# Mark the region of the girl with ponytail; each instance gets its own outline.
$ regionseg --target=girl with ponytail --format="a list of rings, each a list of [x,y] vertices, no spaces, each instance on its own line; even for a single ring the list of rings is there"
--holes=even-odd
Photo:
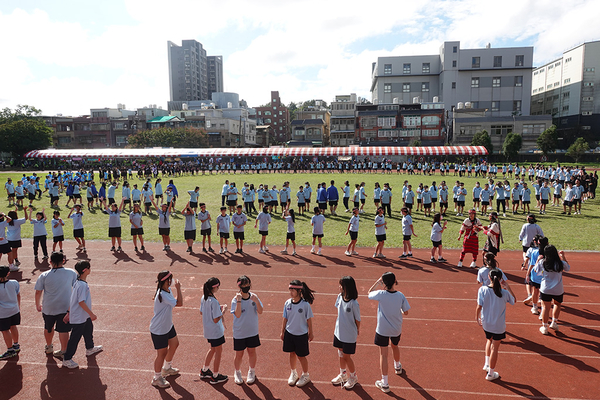
[[[476,316],[479,325],[483,327],[486,338],[484,371],[487,371],[486,380],[491,381],[501,377],[495,370],[498,357],[498,351],[501,340],[505,338],[506,324],[505,319],[506,307],[506,303],[514,305],[516,299],[514,294],[508,283],[504,280],[502,271],[496,268],[489,271],[489,276],[490,284],[479,288],[477,301]]]
[[[490,252],[484,253],[484,257],[483,261],[484,265],[478,272],[477,281],[483,286],[488,286],[491,282],[489,276],[492,271],[500,271],[502,281],[506,282],[507,278],[503,272],[499,269],[499,265],[494,254]]]
[[[225,342],[224,333],[223,314],[227,308],[226,304],[220,305],[215,296],[219,289],[220,285],[219,279],[215,277],[211,277],[203,284],[203,296],[201,299],[200,313],[202,317],[203,325],[203,334],[211,346],[206,355],[203,367],[200,374],[200,379],[207,379],[213,385],[227,381],[228,377],[219,373],[222,351],[222,346]],[[214,373],[208,368],[214,355]]]
[[[181,290],[181,283],[177,280],[173,280],[173,274],[169,271],[161,271],[157,277],[157,286],[154,298],[154,315],[150,324],[150,330],[153,343],[157,353],[154,364],[155,375],[152,381],[152,385],[160,388],[170,387],[170,383],[165,379],[166,377],[179,374],[179,370],[172,367],[172,360],[179,344],[177,336],[172,320],[173,307],[181,307],[183,304],[183,298]],[[177,291],[177,297],[175,298],[172,293],[170,288],[173,283]]]
[[[544,247],[543,259],[539,259],[534,268],[535,273],[542,276],[540,288],[540,296],[542,303],[542,320],[543,324],[540,328],[541,334],[548,334],[548,324],[550,309],[552,309],[552,321],[549,326],[552,330],[559,331],[558,320],[560,313],[563,300],[564,290],[562,278],[563,271],[570,271],[570,266],[567,262],[564,251],[557,251],[556,246],[548,245]]]
[[[286,301],[284,305],[282,329],[280,338],[283,340],[283,351],[290,354],[290,361],[291,373],[287,383],[291,386],[303,387],[311,381],[308,371],[308,362],[306,357],[309,355],[309,341],[313,341],[313,336],[312,319],[313,315],[311,305],[314,300],[314,291],[309,288],[306,283],[298,280],[292,280],[288,287],[291,298]],[[303,373],[299,377],[296,367],[298,359],[300,362]]]

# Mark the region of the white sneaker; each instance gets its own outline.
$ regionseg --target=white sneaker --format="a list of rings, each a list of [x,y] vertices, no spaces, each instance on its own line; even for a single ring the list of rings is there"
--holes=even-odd
[[[171,367],[167,368],[162,368],[161,371],[161,376],[166,378],[166,377],[170,376],[174,376],[179,375],[179,369]]]
[[[375,382],[375,386],[385,393],[388,393],[390,390],[389,385],[383,385],[383,382],[379,380]]]
[[[239,385],[243,384],[244,382],[242,376],[241,371],[237,370],[234,373],[234,382]]]
[[[316,253],[314,248],[312,248],[310,252],[311,254],[315,254]]]
[[[499,378],[501,376],[498,374],[499,373],[495,371],[491,374],[487,374],[486,376],[486,380],[491,381],[492,381]]]
[[[462,267],[463,265],[461,261],[459,261],[457,265],[457,267]]]
[[[224,254],[224,250],[225,249],[221,248],[219,254]]]
[[[317,253],[317,255],[322,255],[322,252],[320,248]]]
[[[486,373],[489,369],[490,368],[488,364],[485,364],[483,367],[483,371],[486,371]]]
[[[543,335],[547,335],[548,334],[548,330],[547,327],[543,326],[542,325],[539,329],[540,331]]]
[[[470,268],[477,268],[476,262],[473,261],[470,265]]]
[[[256,376],[254,371],[250,370],[248,372],[247,379],[246,383],[249,385],[254,383],[256,379]]]
[[[355,251],[352,251],[352,255],[359,255],[359,253]]]
[[[308,373],[303,373],[296,383],[297,388],[298,387],[302,387],[309,383],[311,381],[310,377]]]
[[[345,390],[349,390],[353,388],[358,382],[358,380],[356,376],[349,375],[349,377],[347,381],[344,385]]]
[[[266,252],[270,251],[268,250],[270,249],[266,246],[264,246],[265,253]]]
[[[79,367],[79,365],[71,359],[72,360],[63,360],[62,362],[62,366],[70,369],[74,369]]]
[[[170,387],[170,383],[162,376],[158,378],[153,378],[151,383],[153,387],[154,386],[160,388],[166,388]]]
[[[291,386],[295,386],[299,378],[296,370],[293,370],[291,373],[289,378],[288,379],[288,385]]]
[[[294,250],[291,255],[295,256],[296,254],[297,256],[297,252]]]
[[[53,354],[54,350],[53,348],[53,344],[49,344],[51,345],[45,345],[45,349],[44,349],[46,354]]]
[[[535,306],[534,305],[531,309],[531,313],[534,315],[538,315],[540,314],[539,309]]]
[[[347,251],[346,250],[344,254],[347,256],[351,256],[353,254],[351,252]]]
[[[288,254],[288,251],[287,250],[283,250],[282,249],[281,254],[286,255]]]
[[[526,305],[530,305],[532,300],[533,295],[529,295],[526,299],[523,300],[523,303]]]
[[[331,381],[332,384],[337,386],[338,385],[342,385],[348,380],[348,376],[349,375],[340,373],[334,378]]]
[[[259,253],[263,254],[267,253],[262,249],[261,250],[260,248]]]
[[[101,345],[97,345],[99,346],[93,346],[95,347],[86,350],[86,356],[90,356],[99,352],[103,351],[103,346]]]
[[[549,326],[552,329],[556,331],[559,331],[559,327],[557,323],[554,321],[552,321]]]
[[[11,272],[15,272],[19,271],[20,268],[14,264],[10,264],[9,267],[9,271]]]

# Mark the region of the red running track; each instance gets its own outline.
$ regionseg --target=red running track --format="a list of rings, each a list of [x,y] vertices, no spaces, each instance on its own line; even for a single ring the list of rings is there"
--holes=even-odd
[[[96,344],[104,344],[105,351],[85,360],[83,343],[74,358],[81,366],[78,370],[62,369],[59,361],[44,354],[43,323],[34,303],[34,282],[48,264],[33,262],[30,251],[31,241],[25,240],[21,255],[21,272],[9,276],[20,281],[22,293],[20,339],[22,350],[19,356],[0,363],[1,399],[189,399],[356,399],[385,398],[420,399],[585,399],[600,398],[600,298],[597,253],[567,253],[572,270],[565,274],[565,299],[560,332],[544,336],[539,333],[540,322],[521,301],[507,310],[507,338],[502,342],[497,369],[502,379],[487,383],[483,369],[485,337],[475,318],[477,288],[476,270],[454,267],[459,251],[444,251],[451,264],[429,264],[429,250],[416,250],[414,259],[398,260],[398,249],[386,249],[387,260],[371,259],[372,249],[360,248],[361,256],[345,257],[342,248],[325,248],[323,256],[311,255],[306,247],[300,248],[298,257],[279,255],[280,247],[272,247],[269,255],[258,254],[256,246],[247,246],[247,255],[187,254],[183,243],[172,244],[172,252],[163,252],[159,243],[147,243],[148,254],[136,254],[128,242],[124,253],[109,253],[109,242],[88,242],[88,255],[92,264],[92,273],[88,279],[92,292],[93,308],[98,317],[94,324]],[[199,308],[202,284],[210,276],[218,276],[222,283],[218,298],[220,302],[230,304],[239,274],[248,274],[266,309],[260,319],[261,346],[258,350],[257,384],[237,386],[233,381],[232,316],[228,313],[226,319],[226,337],[221,372],[231,376],[226,384],[213,386],[197,377],[209,344],[203,339]],[[406,295],[412,308],[404,323],[401,344],[401,359],[405,372],[400,376],[390,375],[391,394],[383,394],[373,384],[380,377],[378,349],[372,344],[376,321],[376,303],[367,299],[366,290],[385,271],[395,271],[402,292]],[[156,273],[169,268],[182,283],[185,306],[174,311],[174,321],[181,344],[174,358],[174,366],[182,370],[180,377],[169,378],[172,388],[160,391],[150,385],[155,355],[148,330],[151,317]],[[305,280],[317,293],[313,306],[315,339],[310,345],[309,368],[313,382],[302,389],[288,386],[289,365],[279,337],[283,304],[288,297],[287,283],[294,278]],[[351,392],[332,386],[329,381],[339,373],[337,354],[332,345],[336,311],[334,304],[340,276],[353,275],[359,287],[362,322],[355,359],[360,383]],[[499,261],[520,301],[526,296],[520,269],[521,252],[500,252]],[[73,243],[66,243],[67,267],[72,267],[76,259]],[[244,378],[248,367],[246,357],[242,367]]]

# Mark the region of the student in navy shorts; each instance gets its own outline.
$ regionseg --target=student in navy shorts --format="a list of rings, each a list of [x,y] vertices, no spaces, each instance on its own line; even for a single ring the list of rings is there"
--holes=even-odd
[[[224,333],[223,314],[227,308],[226,304],[220,305],[214,295],[218,292],[220,285],[219,278],[211,277],[203,284],[203,296],[201,300],[200,312],[202,317],[203,325],[203,334],[211,346],[205,357],[204,365],[200,373],[200,378],[209,380],[212,385],[227,381],[228,377],[219,373],[222,351],[222,346],[225,342]],[[214,373],[208,368],[214,356]]]

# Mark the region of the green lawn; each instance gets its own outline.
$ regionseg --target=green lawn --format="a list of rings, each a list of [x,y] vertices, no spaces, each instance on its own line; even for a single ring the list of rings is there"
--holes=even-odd
[[[214,222],[218,214],[221,203],[221,189],[225,179],[235,182],[239,189],[245,183],[276,185],[280,190],[284,181],[290,181],[294,200],[297,187],[308,180],[316,191],[317,182],[335,180],[337,188],[343,187],[343,182],[348,180],[353,188],[355,183],[366,182],[367,196],[366,213],[361,215],[358,246],[367,247],[375,245],[374,224],[375,209],[372,200],[374,182],[389,182],[395,196],[392,201],[392,219],[387,219],[388,225],[386,246],[402,247],[400,200],[402,183],[406,178],[415,190],[419,183],[430,184],[435,180],[438,184],[445,178],[440,176],[400,175],[394,173],[390,175],[374,174],[263,174],[187,176],[174,179],[180,195],[176,208],[178,212],[171,220],[171,239],[182,243],[184,220],[179,213],[189,198],[186,190],[193,190],[195,186],[200,186],[200,201],[206,203],[213,219],[213,240],[219,244]],[[548,207],[547,215],[538,215],[535,206],[535,200],[532,195],[534,212],[538,217],[539,223],[550,242],[564,250],[600,250],[597,224],[600,218],[599,200],[591,200],[583,204],[583,215],[561,215],[562,207]],[[337,218],[326,214],[324,246],[339,246],[348,244],[349,237],[344,235],[351,214],[345,213],[340,201]],[[108,216],[96,209],[91,213],[86,211],[84,194],[84,223],[86,239],[108,240]],[[521,249],[518,235],[526,216],[507,214],[506,218],[500,218],[505,242],[500,249]],[[431,218],[425,218],[421,212],[413,212],[414,227],[418,237],[413,237],[413,246],[420,248],[430,248]],[[443,236],[444,248],[459,248],[462,243],[456,240],[463,217],[454,216],[451,203],[447,219],[448,227]],[[299,245],[309,245],[312,238],[310,220],[311,215],[296,216],[296,238]],[[286,225],[279,215],[275,215],[269,229],[268,244],[285,244]],[[159,241],[157,215],[144,217],[145,240]],[[59,200],[61,215],[65,221],[65,237],[72,240],[72,224],[66,218],[69,211],[65,206],[66,200],[63,194]],[[246,243],[258,243],[260,239],[252,217],[246,226]],[[45,207],[50,220],[52,211],[49,206],[49,199],[45,193],[41,199],[34,202],[37,211]],[[130,241],[128,213],[124,213],[122,217],[123,241]],[[470,195],[477,178],[462,178],[469,193],[466,210],[471,206]],[[1,173],[0,178],[3,184],[10,175],[15,182],[22,174]],[[32,228],[29,223],[22,227],[22,237],[32,237]],[[6,196],[1,195],[0,209],[5,212],[9,211]],[[452,174],[446,178],[450,190],[457,178]],[[117,191],[117,198],[120,202],[121,187]],[[163,179],[164,188],[169,179]],[[230,244],[229,249],[235,248],[235,244]],[[23,217],[23,212],[19,210],[19,217]],[[51,238],[50,224],[47,229]],[[134,178],[133,183],[142,183]],[[315,196],[314,192],[312,200],[314,206]],[[482,238],[479,247],[483,246]]]

